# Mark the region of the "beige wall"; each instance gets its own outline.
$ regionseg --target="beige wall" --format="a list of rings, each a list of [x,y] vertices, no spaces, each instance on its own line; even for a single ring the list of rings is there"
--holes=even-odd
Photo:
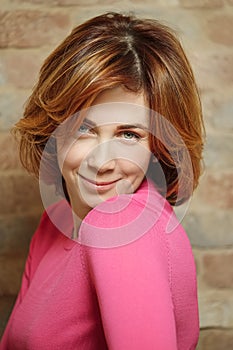
[[[38,70],[43,60],[59,41],[67,35],[72,27],[93,16],[109,10],[124,11],[132,11],[140,15],[160,19],[177,30],[193,66],[201,92],[207,133],[207,142],[205,154],[206,169],[183,222],[192,243],[197,264],[199,291],[201,334],[198,350],[233,349],[233,217],[232,213],[233,203],[233,137],[232,133],[233,127],[233,0],[130,0],[126,1],[106,0],[1,0],[0,19],[0,331],[2,331],[20,284],[20,279],[30,238],[38,222],[42,209],[39,193],[36,183],[22,170],[17,159],[16,147],[9,134],[9,130],[15,121],[20,117],[25,99],[29,94],[38,74]]]

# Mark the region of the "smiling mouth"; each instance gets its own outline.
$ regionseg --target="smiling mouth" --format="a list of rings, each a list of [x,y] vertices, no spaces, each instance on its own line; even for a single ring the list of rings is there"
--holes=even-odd
[[[111,188],[118,180],[119,182],[119,179],[111,181],[106,181],[102,182],[91,180],[85,177],[80,174],[78,174],[80,177],[82,179],[87,183],[96,188],[103,189]]]

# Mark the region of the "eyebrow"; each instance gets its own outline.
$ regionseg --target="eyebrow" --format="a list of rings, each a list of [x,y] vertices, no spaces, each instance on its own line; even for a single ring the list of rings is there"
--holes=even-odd
[[[135,129],[139,128],[143,130],[148,131],[148,127],[145,126],[145,125],[138,123],[134,123],[136,124],[124,124],[117,126],[117,130],[134,129]],[[94,127],[99,126],[96,123],[86,118],[83,121],[83,123],[87,123],[90,126],[94,128]]]
[[[117,127],[117,130],[128,129],[132,129],[139,128],[146,131],[149,129],[147,127],[141,124],[137,123],[134,124],[133,125],[131,124],[124,124]]]

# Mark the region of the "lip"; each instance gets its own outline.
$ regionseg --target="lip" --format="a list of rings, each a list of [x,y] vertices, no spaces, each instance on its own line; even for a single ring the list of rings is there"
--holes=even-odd
[[[111,181],[100,181],[102,182],[91,180],[85,177],[80,174],[78,174],[78,175],[82,181],[83,184],[89,189],[93,189],[99,191],[105,191],[113,188],[115,185],[119,180],[119,179]]]

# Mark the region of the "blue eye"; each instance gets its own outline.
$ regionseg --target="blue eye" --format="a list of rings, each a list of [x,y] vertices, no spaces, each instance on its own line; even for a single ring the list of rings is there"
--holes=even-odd
[[[123,130],[122,135],[125,140],[131,140],[136,141],[140,139],[140,136],[137,134],[133,132],[129,131],[124,131]]]
[[[85,124],[81,124],[78,130],[78,132],[84,134],[89,132],[90,131],[90,127],[89,126]]]

